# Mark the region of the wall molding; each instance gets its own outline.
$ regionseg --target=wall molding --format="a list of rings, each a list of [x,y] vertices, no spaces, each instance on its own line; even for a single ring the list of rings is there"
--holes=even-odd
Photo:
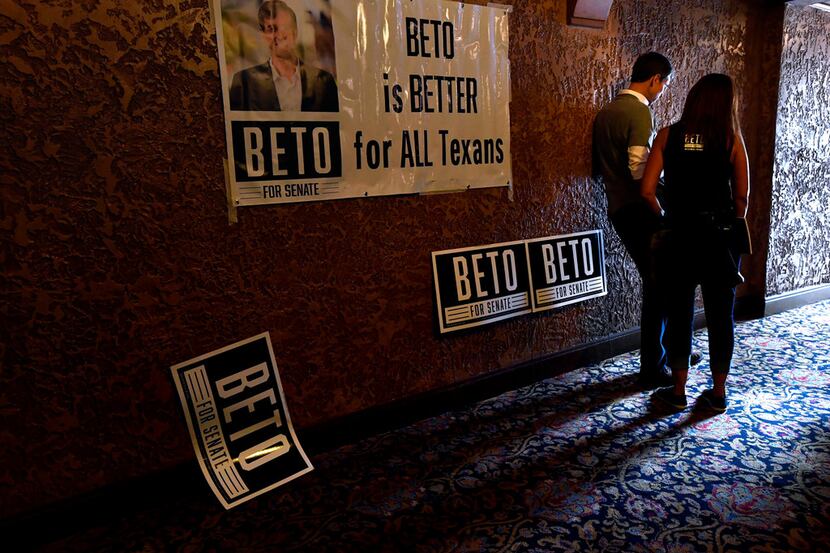
[[[830,299],[830,284],[821,284],[767,297],[765,302],[763,315],[767,316],[814,303],[825,300]]]

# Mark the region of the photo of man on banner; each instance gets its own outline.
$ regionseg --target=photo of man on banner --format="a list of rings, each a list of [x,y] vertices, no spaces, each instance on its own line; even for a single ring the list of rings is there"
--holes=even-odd
[[[339,112],[334,41],[331,19],[331,8],[329,0],[225,0],[221,4],[228,76],[233,75],[229,92],[230,109],[234,111]]]

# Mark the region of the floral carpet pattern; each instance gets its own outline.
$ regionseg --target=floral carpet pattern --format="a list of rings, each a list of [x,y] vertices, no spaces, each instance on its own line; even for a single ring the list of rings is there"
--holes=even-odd
[[[466,410],[451,412],[314,457],[315,472],[228,512],[204,500],[184,499],[143,511],[107,528],[92,528],[46,546],[46,551],[261,551],[364,552],[547,551],[604,552],[749,552],[830,551],[830,301],[738,325],[734,367],[728,381],[729,407],[721,415],[694,405],[701,391],[711,385],[707,360],[690,371],[689,408],[679,413],[667,412],[636,386],[637,352],[617,357],[483,401]],[[706,330],[695,334],[695,347],[707,353]]]

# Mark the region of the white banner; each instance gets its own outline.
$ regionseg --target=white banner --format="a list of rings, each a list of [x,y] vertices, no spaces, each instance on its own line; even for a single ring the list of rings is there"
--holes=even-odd
[[[508,17],[506,9],[430,0],[212,0],[217,22],[231,190],[237,206],[397,194],[405,194],[511,185],[509,104]]]

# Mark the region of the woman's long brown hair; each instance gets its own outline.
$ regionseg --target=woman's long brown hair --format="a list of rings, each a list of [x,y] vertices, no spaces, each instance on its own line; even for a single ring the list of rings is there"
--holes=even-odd
[[[686,100],[681,118],[685,132],[701,134],[705,146],[709,151],[731,150],[735,136],[740,133],[740,128],[737,107],[738,103],[732,79],[728,75],[717,73],[712,73],[704,76],[691,88]]]

